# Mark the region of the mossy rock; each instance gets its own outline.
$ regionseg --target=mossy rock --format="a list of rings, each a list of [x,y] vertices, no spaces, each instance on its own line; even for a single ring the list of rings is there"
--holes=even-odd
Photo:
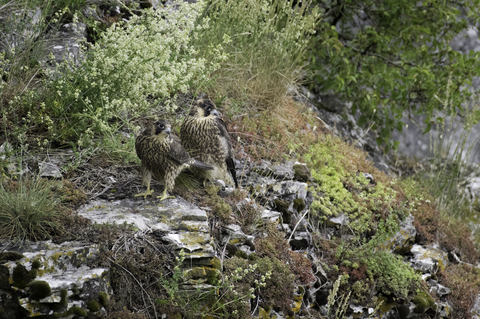
[[[418,314],[420,314],[424,312],[435,305],[435,301],[434,300],[427,292],[423,291],[417,294],[413,300],[414,304],[416,304],[416,306],[413,311]]]
[[[3,263],[9,261],[14,261],[22,259],[24,257],[23,254],[16,252],[1,252],[0,255],[0,263]]]
[[[0,289],[8,289],[10,288],[10,284],[9,280],[10,276],[9,269],[4,265],[0,265]]]
[[[12,277],[14,286],[21,289],[25,288],[28,284],[33,278],[31,277],[32,275],[26,268],[25,266],[21,264],[17,264],[13,271]]]
[[[51,288],[49,284],[45,281],[34,281],[27,285],[30,289],[29,299],[33,300],[39,300],[47,297],[52,294],[51,293]]]
[[[100,310],[102,307],[99,302],[98,302],[95,300],[91,300],[87,305],[87,309],[92,312],[96,312]]]
[[[32,269],[34,269],[38,270],[42,265],[42,262],[41,264],[40,260],[37,259],[33,261],[32,264]]]
[[[294,179],[299,180],[297,181],[305,182],[309,181],[312,177],[311,173],[306,164],[295,164],[293,165],[294,175]]]
[[[98,298],[100,303],[103,307],[107,307],[109,303],[110,299],[109,293],[101,291],[103,292],[100,292]]]
[[[86,310],[81,308],[77,306],[74,306],[67,311],[67,315],[74,315],[82,317],[87,317],[87,312]]]

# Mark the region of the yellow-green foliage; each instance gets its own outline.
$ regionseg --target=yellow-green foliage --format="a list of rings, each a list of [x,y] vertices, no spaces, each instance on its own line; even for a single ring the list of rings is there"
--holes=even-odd
[[[397,297],[406,298],[410,293],[415,291],[419,286],[421,278],[408,264],[404,263],[401,257],[385,251],[381,251],[363,260],[368,265],[367,274],[371,281],[375,281],[377,291],[387,296],[393,295]]]
[[[340,140],[330,135],[327,135],[309,148],[311,149],[304,155],[304,159],[310,168],[312,176],[319,186],[318,190],[324,193],[323,197],[319,193],[310,207],[320,216],[332,217],[341,212],[347,213],[351,213],[358,209],[358,205],[355,201],[350,191],[345,188],[344,183],[349,179],[364,185],[368,182],[363,177],[353,178],[349,172],[344,168],[345,155],[340,152],[340,148],[345,147]],[[315,194],[317,190],[311,186],[310,190]]]

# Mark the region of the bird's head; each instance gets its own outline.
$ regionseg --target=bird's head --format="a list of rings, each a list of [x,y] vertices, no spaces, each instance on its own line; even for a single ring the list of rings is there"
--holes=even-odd
[[[155,122],[154,126],[155,130],[155,135],[166,134],[166,135],[170,135],[171,131],[171,124],[166,120],[160,120],[156,122]]]
[[[192,110],[190,114],[196,117],[202,118],[211,117],[220,117],[221,115],[216,108],[215,104],[211,100],[205,99],[200,99],[196,101],[195,106]]]

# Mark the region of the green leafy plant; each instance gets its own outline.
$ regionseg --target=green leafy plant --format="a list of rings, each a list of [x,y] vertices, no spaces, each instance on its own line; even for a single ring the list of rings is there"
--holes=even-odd
[[[176,259],[174,269],[170,277],[164,277],[160,278],[160,285],[164,288],[169,299],[167,300],[157,300],[156,302],[160,305],[170,302],[176,304],[175,298],[178,297],[179,285],[183,280],[184,275],[186,271],[182,271],[181,267],[183,262],[185,258],[185,254],[182,248],[179,255]]]
[[[435,110],[442,110],[447,115],[461,109],[464,99],[471,95],[471,91],[463,89],[464,85],[469,85],[474,77],[480,75],[480,67],[477,62],[480,54],[472,51],[466,54],[453,50],[451,46],[452,39],[476,24],[479,20],[479,1],[464,1],[418,2],[414,0],[392,0],[379,2],[372,0],[348,0],[344,1],[317,1],[324,13],[322,22],[317,29],[320,40],[311,51],[310,57],[313,61],[314,79],[314,87],[322,92],[335,92],[347,101],[353,102],[351,112],[360,111],[360,125],[372,125],[372,130],[377,133],[377,141],[393,147],[398,144],[390,140],[391,132],[395,129],[401,131],[404,124],[401,119],[404,112],[410,115],[420,114],[425,115],[425,132],[429,131],[432,125],[444,121],[444,116],[435,114]],[[445,107],[437,98],[444,99],[449,80],[451,92],[449,107]]]
[[[160,109],[163,114],[171,112],[178,107],[174,104],[176,94],[200,86],[208,80],[208,75],[217,68],[217,63],[224,58],[220,46],[215,47],[219,53],[210,59],[208,65],[191,44],[192,30],[194,34],[208,28],[208,23],[194,24],[204,5],[200,2],[195,4],[174,3],[178,8],[170,11],[170,5],[155,11],[150,9],[144,10],[142,15],[133,15],[128,22],[118,22],[103,32],[98,40],[84,48],[85,59],[80,63],[70,60],[58,65],[53,74],[49,74],[44,84],[45,89],[26,99],[15,101],[25,109],[25,120],[40,129],[47,132],[49,139],[60,141],[71,141],[80,146],[87,146],[95,137],[115,133],[119,126],[145,111],[154,108]],[[140,127],[133,127],[134,134],[139,131]],[[75,14],[73,24],[78,20]],[[163,19],[167,14],[169,19]]]

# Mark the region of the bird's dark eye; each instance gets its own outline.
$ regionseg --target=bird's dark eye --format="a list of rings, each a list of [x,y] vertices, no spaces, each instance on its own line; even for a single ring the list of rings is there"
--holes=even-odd
[[[211,107],[207,107],[206,110],[210,112],[212,109]]]
[[[158,126],[162,129],[164,129],[165,126],[162,124],[161,124]]]

